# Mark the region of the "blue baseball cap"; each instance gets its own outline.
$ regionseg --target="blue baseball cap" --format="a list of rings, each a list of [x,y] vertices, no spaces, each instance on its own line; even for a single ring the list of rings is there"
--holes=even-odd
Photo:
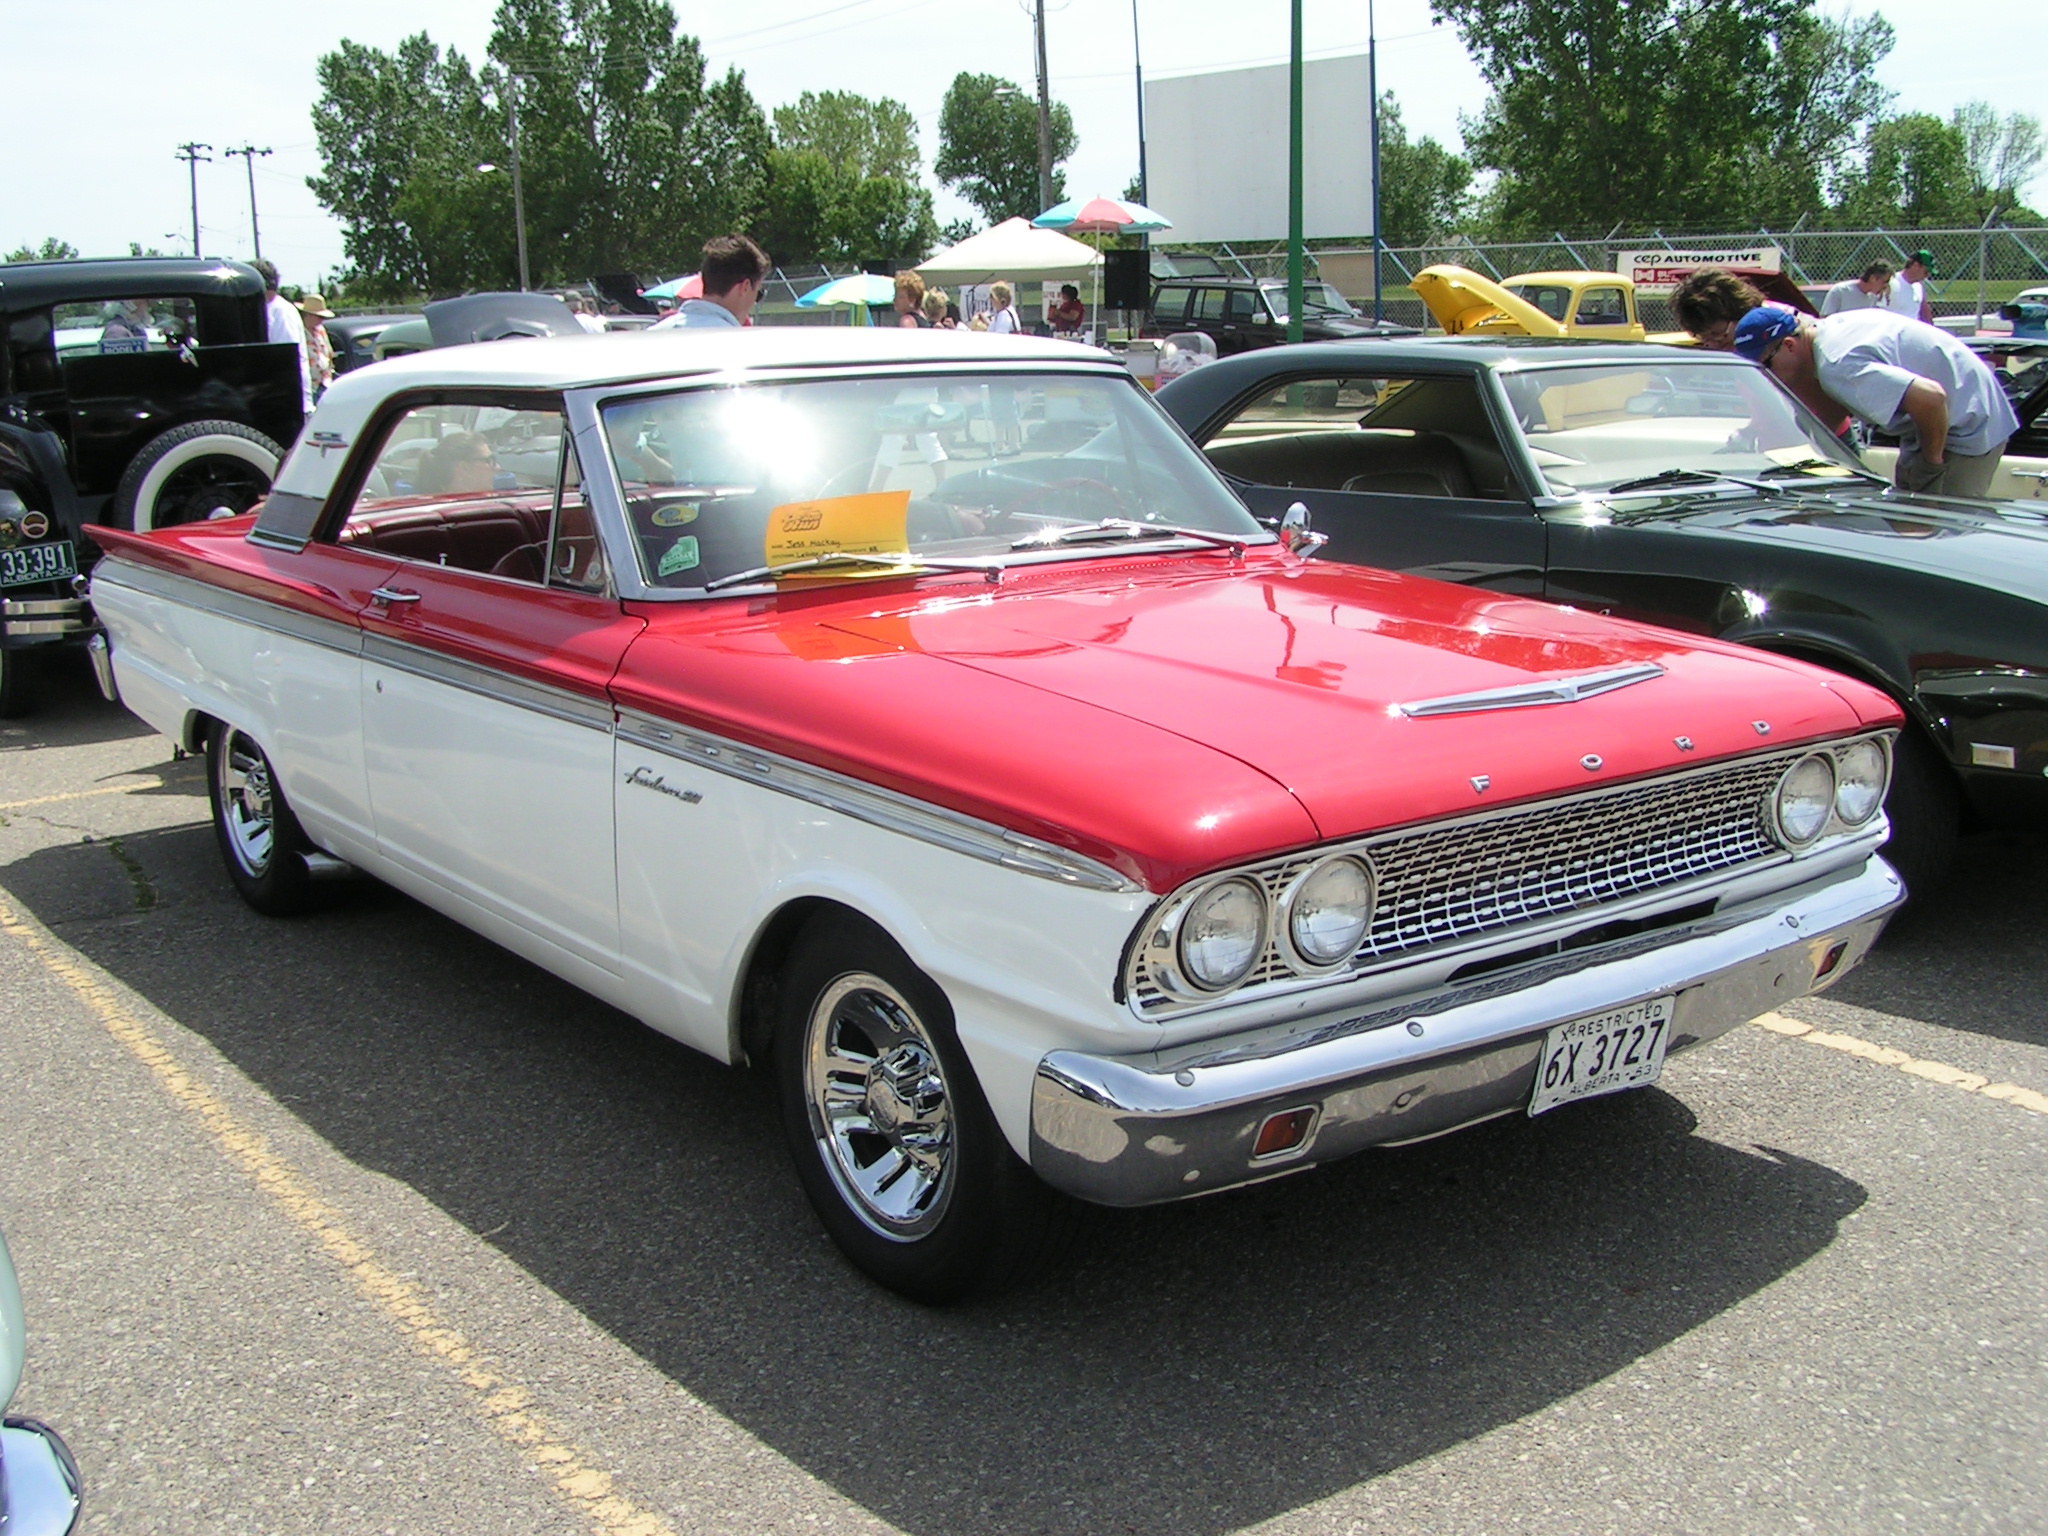
[[[1768,305],[1764,305],[1747,312],[1736,325],[1733,348],[1740,355],[1754,362],[1760,362],[1772,346],[1797,330],[1800,316],[1794,310]]]

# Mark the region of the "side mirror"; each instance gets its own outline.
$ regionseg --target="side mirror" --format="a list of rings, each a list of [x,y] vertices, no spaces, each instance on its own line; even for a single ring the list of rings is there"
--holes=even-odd
[[[1291,554],[1305,558],[1312,555],[1328,541],[1328,536],[1313,531],[1310,525],[1310,512],[1304,503],[1297,501],[1288,508],[1279,525],[1279,537],[1282,544]]]

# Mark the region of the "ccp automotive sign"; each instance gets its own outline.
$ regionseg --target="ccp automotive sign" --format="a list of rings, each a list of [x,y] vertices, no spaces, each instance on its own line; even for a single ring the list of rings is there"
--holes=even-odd
[[[1674,289],[1694,272],[1706,267],[1721,267],[1740,272],[1780,273],[1784,254],[1775,244],[1750,247],[1703,250],[1680,250],[1664,249],[1619,252],[1615,261],[1616,271],[1631,280],[1638,289]]]

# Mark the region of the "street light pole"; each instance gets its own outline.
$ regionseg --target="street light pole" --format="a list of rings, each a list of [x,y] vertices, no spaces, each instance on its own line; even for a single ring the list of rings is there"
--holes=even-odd
[[[1149,190],[1147,173],[1142,64],[1139,31],[1138,0],[1132,0],[1133,39],[1137,102],[1138,158],[1138,202],[1149,207]]]
[[[252,144],[245,143],[243,147],[224,149],[223,155],[244,157],[248,176],[248,182],[251,212],[252,238],[255,258],[261,259],[260,231],[257,209],[257,197],[253,177],[253,158],[266,157],[274,153],[271,148],[256,149]]]
[[[1380,226],[1381,197],[1378,98],[1376,80],[1377,48],[1373,0],[1367,0],[1368,24],[1368,87],[1370,100],[1369,173],[1371,182],[1373,262],[1374,317],[1376,322],[1384,320],[1382,275],[1382,244]]]
[[[1287,337],[1290,344],[1303,341],[1304,278],[1303,49],[1303,0],[1291,0],[1290,102],[1289,107],[1289,227],[1287,265],[1288,299]]]
[[[526,234],[524,222],[518,109],[519,75],[509,74],[510,126],[513,188],[520,292],[528,291],[530,286]]]
[[[188,142],[180,145],[174,158],[187,161],[190,181],[193,257],[201,255],[199,218],[197,208],[196,181],[196,165],[202,161],[212,163],[211,144]],[[201,155],[202,150],[210,153]]]
[[[1038,149],[1038,191],[1041,211],[1053,207],[1051,125],[1044,0],[1036,0],[1035,17],[1038,110],[1037,127]]]

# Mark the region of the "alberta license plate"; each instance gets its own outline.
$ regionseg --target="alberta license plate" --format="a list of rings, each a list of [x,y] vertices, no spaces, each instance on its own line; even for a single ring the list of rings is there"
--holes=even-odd
[[[76,571],[74,547],[69,541],[61,541],[0,549],[0,586],[11,586],[55,580],[72,576]]]
[[[1674,997],[1662,996],[1556,1026],[1548,1031],[1528,1112],[1532,1116],[1569,1102],[1652,1084],[1658,1079],[1665,1053]]]

